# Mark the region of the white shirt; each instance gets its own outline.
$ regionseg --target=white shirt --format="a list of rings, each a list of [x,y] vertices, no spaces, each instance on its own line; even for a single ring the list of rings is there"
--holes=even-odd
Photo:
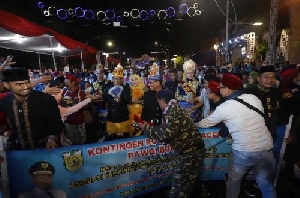
[[[197,126],[204,128],[210,127],[215,125],[223,121],[228,128],[233,140],[232,147],[234,150],[251,152],[267,150],[273,148],[273,141],[270,133],[266,125],[263,117],[256,112],[250,109],[244,105],[234,100],[227,100],[216,108],[216,110],[208,117],[200,121]],[[260,111],[264,112],[264,109],[260,100],[256,96],[249,94],[244,94],[238,97],[246,102],[259,109]]]
[[[64,73],[69,73],[70,72],[69,67],[70,66],[65,66],[64,69]]]

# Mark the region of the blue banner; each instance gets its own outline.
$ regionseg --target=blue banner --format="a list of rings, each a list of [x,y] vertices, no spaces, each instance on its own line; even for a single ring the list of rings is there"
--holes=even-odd
[[[177,157],[169,145],[161,144],[151,139],[142,136],[133,138],[93,144],[54,149],[53,151],[41,150],[17,151],[7,152],[7,163],[11,197],[14,198],[19,196],[24,197],[36,190],[32,180],[28,170],[34,163],[42,161],[44,167],[52,165],[55,169],[52,181],[52,192],[59,192],[60,197],[79,198],[84,198],[101,197],[105,198],[118,197],[129,197],[151,191],[170,184],[170,180],[173,176],[173,169],[177,164]]]
[[[127,139],[122,139],[106,142],[84,145],[60,148],[49,151],[45,150],[11,151],[7,153],[7,158],[8,176],[10,187],[11,198],[28,198],[38,190],[34,187],[40,185],[29,173],[34,163],[41,162],[40,169],[48,170],[49,166],[53,166],[55,170],[50,181],[52,184],[51,192],[53,197],[86,198],[101,197],[105,198],[118,197],[131,197],[161,188],[170,184],[178,160],[177,156],[168,144],[160,144],[154,140],[140,136]],[[220,137],[218,128],[211,128],[207,129],[199,129],[205,144],[206,152],[203,169],[199,179],[210,180],[224,180],[227,173],[228,157],[231,147],[231,140]]]
[[[206,151],[204,161],[203,169],[201,172],[200,179],[205,180],[225,180],[225,174],[227,174],[228,158],[229,153],[231,149],[231,139],[227,138],[222,138],[219,134],[219,128],[213,128],[201,129],[200,127],[199,131],[201,134],[205,144]]]

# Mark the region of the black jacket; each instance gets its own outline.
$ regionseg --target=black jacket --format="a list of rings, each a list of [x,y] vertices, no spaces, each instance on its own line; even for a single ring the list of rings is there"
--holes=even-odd
[[[154,120],[158,121],[159,123],[156,124],[158,124],[160,123],[162,119],[162,112],[159,106],[156,95],[157,95],[157,92],[149,90],[144,93],[144,103],[141,118],[146,121],[150,122]]]
[[[275,88],[267,89],[262,88],[259,85],[254,87],[244,89],[243,92],[248,94],[252,94],[258,97],[261,101],[264,108],[264,113],[269,115],[267,116],[275,119],[278,125],[285,125],[288,123],[290,114],[291,113],[287,107],[285,102],[283,101],[283,97],[279,90]],[[270,101],[267,100],[271,99],[270,100]]]
[[[105,100],[108,104],[108,110],[107,121],[115,123],[120,123],[129,120],[129,116],[128,105],[130,102],[130,89],[128,85],[124,85],[126,86],[123,86],[123,90],[120,96],[121,100],[120,102],[115,101],[114,97],[113,97],[109,94],[108,93],[109,89],[113,87],[114,86],[108,86],[106,89],[105,96]]]
[[[58,138],[60,137],[60,133],[63,131],[64,125],[61,119],[60,111],[59,111],[57,102],[54,97],[48,94],[36,91],[32,91],[28,98],[28,118],[30,125],[34,147],[35,148],[45,148],[47,140],[49,135],[54,135]],[[0,100],[0,110],[4,112],[13,126],[13,133],[9,140],[16,144],[16,149],[21,149],[20,145],[18,144],[19,140],[18,131],[15,120],[14,112],[13,107],[13,102],[14,98],[13,94],[11,94]],[[26,127],[22,127],[24,140],[25,142],[28,142]],[[19,114],[22,115],[22,108],[19,108]],[[29,149],[29,145],[27,143],[25,149]],[[22,104],[18,105],[18,106],[22,107]],[[19,119],[25,119],[21,118],[19,115]]]

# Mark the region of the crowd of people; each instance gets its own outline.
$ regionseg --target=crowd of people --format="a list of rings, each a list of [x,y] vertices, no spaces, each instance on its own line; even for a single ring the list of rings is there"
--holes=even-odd
[[[230,135],[233,141],[232,148],[229,157],[227,191],[227,198],[234,198],[238,197],[241,180],[243,176],[249,169],[253,167],[257,183],[264,197],[276,197],[274,186],[274,159],[272,151],[273,143],[276,139],[276,132],[273,127],[287,124],[292,114],[293,120],[290,135],[287,141],[292,145],[298,145],[299,113],[296,107],[299,100],[300,67],[286,65],[279,68],[267,65],[251,68],[245,72],[243,68],[219,67],[211,66],[207,67],[199,66],[192,60],[187,60],[183,65],[182,69],[177,69],[159,66],[156,62],[142,70],[135,68],[125,69],[119,64],[111,71],[101,65],[97,65],[95,71],[87,72],[82,72],[65,67],[62,71],[49,71],[29,70],[16,65],[10,56],[0,62],[0,69],[2,76],[0,87],[1,94],[0,107],[0,133],[7,136],[5,150],[19,150],[43,148],[51,149],[56,147],[86,144],[141,135],[163,142],[169,143],[180,157],[180,161],[177,166],[170,197],[187,197],[198,177],[205,147],[197,127],[204,127],[220,126],[222,136]],[[287,168],[292,166],[297,158],[289,156],[286,160]]]

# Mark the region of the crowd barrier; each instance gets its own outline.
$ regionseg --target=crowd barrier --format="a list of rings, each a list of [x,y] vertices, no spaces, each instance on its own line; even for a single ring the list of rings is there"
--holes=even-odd
[[[47,162],[55,167],[53,178],[52,188],[60,192],[65,195],[59,197],[78,198],[87,198],[100,197],[104,198],[119,197],[131,197],[149,192],[169,185],[178,159],[171,147],[167,144],[160,144],[153,140],[140,136],[131,138],[115,140],[107,142],[101,142],[93,144],[60,148],[49,151],[44,149],[40,150],[14,151],[6,152],[7,170],[7,175],[5,175],[6,165],[3,165],[2,172],[2,180],[4,184],[3,197],[7,197],[16,198],[22,193],[31,191],[34,187],[29,174],[29,168],[36,162],[44,161],[44,167],[47,168]],[[206,151],[203,168],[199,179],[206,180],[224,180],[226,175],[228,162],[227,158],[231,148],[231,140],[220,137],[218,128],[210,128],[208,129],[198,129],[205,143]],[[276,159],[278,167],[282,158],[283,140],[286,135],[286,126],[280,126],[278,129],[278,136],[277,140],[274,144],[274,156]],[[9,190],[7,183],[9,180]]]

